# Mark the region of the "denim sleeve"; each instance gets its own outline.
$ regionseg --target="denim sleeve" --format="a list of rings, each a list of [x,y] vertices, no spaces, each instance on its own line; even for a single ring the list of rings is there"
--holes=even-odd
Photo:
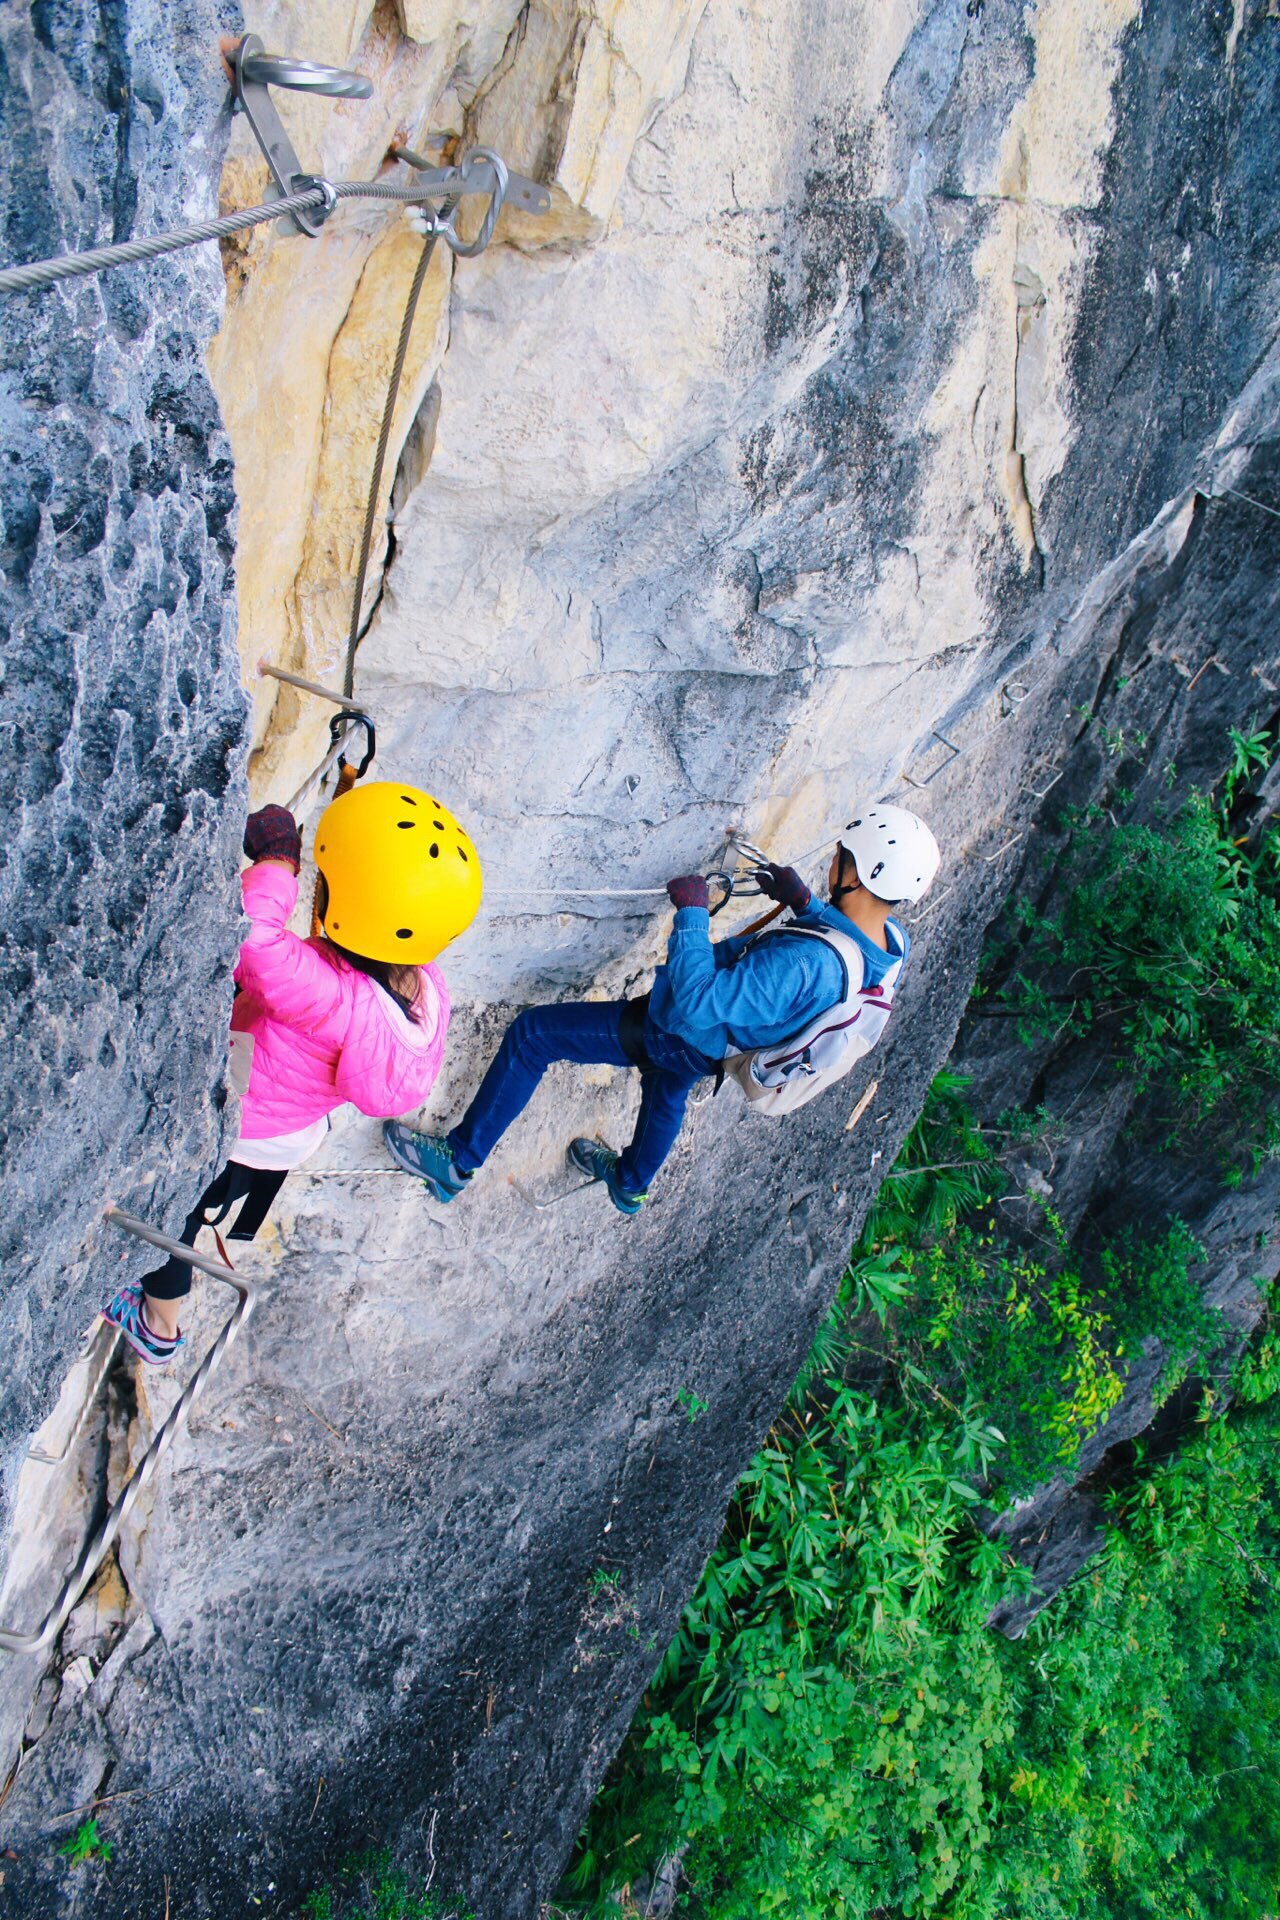
[[[693,908],[678,911],[668,947],[667,972],[671,997],[669,1010],[664,1010],[665,1023],[686,1037],[717,1027],[727,1028],[738,1044],[763,1044],[840,998],[845,972],[837,954],[815,942],[772,942],[755,948],[744,964],[717,968],[715,955],[731,943],[713,949],[709,936],[709,917],[705,910]]]

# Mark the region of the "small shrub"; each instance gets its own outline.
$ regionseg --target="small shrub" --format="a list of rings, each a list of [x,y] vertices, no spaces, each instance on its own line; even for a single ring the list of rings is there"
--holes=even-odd
[[[67,1859],[70,1865],[77,1866],[96,1859],[109,1864],[113,1853],[113,1843],[102,1836],[97,1818],[89,1818],[82,1822],[71,1837],[56,1849],[57,1853]]]

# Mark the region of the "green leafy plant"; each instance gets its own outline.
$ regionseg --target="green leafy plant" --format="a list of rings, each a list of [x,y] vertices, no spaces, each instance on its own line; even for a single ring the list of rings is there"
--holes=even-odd
[[[708,1410],[710,1402],[701,1398],[689,1387],[681,1386],[676,1397],[676,1407],[684,1413],[689,1424],[694,1424],[702,1414]]]
[[[112,1859],[113,1843],[104,1838],[96,1818],[90,1818],[83,1821],[69,1839],[57,1848],[57,1853],[67,1859],[70,1865],[75,1866],[97,1859],[107,1863]]]
[[[1231,813],[1240,784],[1269,762],[1275,748],[1266,734],[1232,732],[1233,759],[1219,796],[1195,795],[1161,827],[1111,821],[1108,814],[1092,809],[1077,820],[1067,866],[1072,878],[1061,911],[1050,915],[1024,901],[1017,912],[1027,936],[1017,970],[1001,989],[1001,998],[1017,1013],[1025,1040],[1109,1035],[1115,1059],[1153,1099],[1154,1120],[1168,1144],[1191,1143],[1210,1123],[1257,1159],[1280,1145],[1275,1113],[1280,1087],[1280,836],[1270,831],[1253,854],[1232,834]]]
[[[390,1854],[383,1849],[351,1857],[336,1874],[336,1883],[313,1891],[302,1901],[301,1912],[306,1920],[476,1920],[471,1909],[432,1890],[422,1880],[395,1867]]]

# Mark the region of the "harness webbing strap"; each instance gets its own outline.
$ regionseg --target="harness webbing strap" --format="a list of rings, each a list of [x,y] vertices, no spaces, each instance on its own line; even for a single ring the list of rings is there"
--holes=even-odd
[[[644,1028],[649,1006],[650,995],[646,994],[624,1002],[619,1020],[619,1042],[631,1063],[642,1071],[655,1071],[655,1065],[644,1044]]]

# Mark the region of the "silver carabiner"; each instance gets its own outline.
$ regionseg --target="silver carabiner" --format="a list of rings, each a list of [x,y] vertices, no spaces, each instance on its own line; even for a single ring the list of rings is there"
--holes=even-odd
[[[459,170],[462,176],[461,192],[479,191],[466,181],[475,161],[487,162],[493,173],[493,184],[489,204],[475,239],[469,243],[463,243],[458,237],[455,225],[457,208],[437,228],[456,257],[473,258],[485,251],[492,239],[498,217],[506,197],[510,171],[501,157],[491,149],[478,147],[468,151],[464,156]]]

